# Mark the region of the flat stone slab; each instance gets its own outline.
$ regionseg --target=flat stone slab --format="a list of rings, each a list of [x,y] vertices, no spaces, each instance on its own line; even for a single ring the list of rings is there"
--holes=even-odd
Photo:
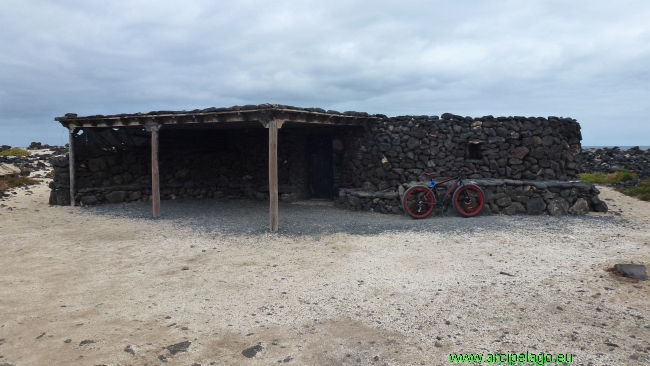
[[[625,277],[642,280],[644,281],[647,280],[647,274],[645,265],[632,264],[616,264],[614,268],[619,273]]]
[[[1,165],[0,163],[0,177],[3,176],[12,176],[17,175],[21,173],[21,170],[15,166],[11,164],[6,164],[2,163]]]

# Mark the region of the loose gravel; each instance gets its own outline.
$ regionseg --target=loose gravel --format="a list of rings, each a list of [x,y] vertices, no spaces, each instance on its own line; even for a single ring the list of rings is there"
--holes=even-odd
[[[485,231],[500,232],[506,230],[521,231],[533,227],[546,226],[548,232],[562,233],[567,231],[561,224],[597,226],[610,224],[615,220],[622,225],[635,225],[631,223],[621,223],[613,215],[605,216],[527,216],[481,215],[471,218],[462,218],[454,213],[435,212],[427,219],[415,220],[404,214],[396,215],[349,211],[327,206],[279,203],[279,226],[278,235],[294,237],[303,235],[317,237],[339,233],[354,235],[373,235],[390,232],[411,231],[424,233],[457,234]],[[83,207],[79,213],[83,214],[132,219],[152,220],[174,224],[207,234],[237,236],[241,235],[250,236],[269,234],[269,203],[246,200],[219,201],[215,200],[168,200],[161,203],[162,216],[156,219],[152,218],[151,204],[146,202],[115,205],[106,205]]]

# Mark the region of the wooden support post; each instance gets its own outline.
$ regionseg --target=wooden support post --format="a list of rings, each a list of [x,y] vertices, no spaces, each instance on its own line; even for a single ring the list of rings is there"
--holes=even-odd
[[[74,140],[75,132],[76,128],[72,126],[69,126],[69,176],[70,182],[69,182],[71,206],[76,206],[75,198],[76,188],[76,181],[75,174],[76,170],[75,161],[74,144]]]
[[[151,160],[152,176],[151,174],[152,188],[151,197],[153,209],[153,217],[156,218],[160,216],[160,197],[158,153],[159,147],[159,135],[160,125],[154,123],[150,123],[145,126],[147,130],[151,132]]]
[[[269,182],[270,204],[270,231],[275,233],[278,229],[278,175],[277,156],[278,134],[278,120],[273,119],[268,122],[269,134]]]

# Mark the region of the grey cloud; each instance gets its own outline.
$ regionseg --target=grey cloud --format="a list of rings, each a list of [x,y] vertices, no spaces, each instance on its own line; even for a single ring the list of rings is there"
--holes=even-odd
[[[61,128],[51,119],[69,111],[84,114],[106,114],[164,109],[187,109],[267,102],[389,114],[439,114],[447,111],[467,115],[564,115],[578,119],[583,124],[584,144],[650,144],[650,129],[631,120],[630,115],[648,119],[650,94],[650,5],[645,1],[510,1],[488,2],[468,1],[326,1],[187,1],[183,3],[145,0],[100,2],[76,1],[5,0],[0,5],[0,45],[4,51],[0,59],[0,143],[27,145],[31,140],[58,143]]]

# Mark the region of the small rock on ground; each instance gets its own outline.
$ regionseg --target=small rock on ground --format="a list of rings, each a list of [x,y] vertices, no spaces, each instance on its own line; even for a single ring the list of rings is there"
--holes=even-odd
[[[189,341],[186,341],[175,344],[166,347],[166,349],[168,349],[172,355],[174,355],[180,352],[186,352],[192,343]]]
[[[257,354],[263,350],[263,348],[259,343],[258,345],[248,348],[242,351],[242,355],[243,355],[248,358],[252,358],[256,356]]]
[[[645,281],[647,278],[646,267],[645,265],[629,264],[615,264],[615,270],[619,273],[625,277],[637,279]]]

